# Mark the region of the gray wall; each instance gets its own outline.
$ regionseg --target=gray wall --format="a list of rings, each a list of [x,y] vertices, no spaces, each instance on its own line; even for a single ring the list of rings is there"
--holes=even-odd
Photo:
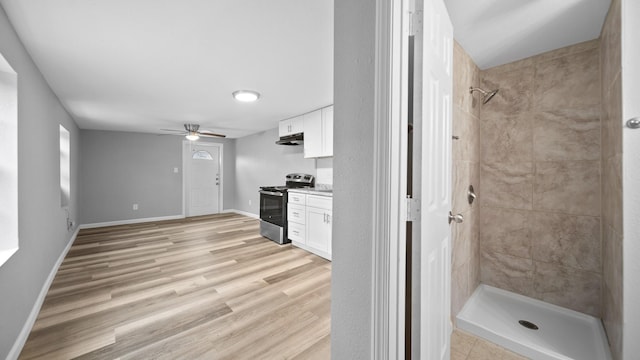
[[[372,274],[373,202],[373,148],[374,88],[375,14],[376,2],[365,0],[335,1],[334,44],[335,48],[334,81],[334,174],[332,288],[332,311],[331,345],[332,359],[371,359]]]
[[[278,138],[278,128],[243,137],[236,140],[236,178],[235,209],[259,215],[259,197],[258,190],[260,186],[269,186],[284,185],[286,175],[290,173],[307,173],[316,176],[315,159],[304,159],[303,146],[290,146],[276,145],[275,142]]]
[[[82,224],[182,215],[182,210],[182,143],[184,138],[180,136],[162,136],[151,134],[105,131],[81,130],[81,151],[82,155],[80,173],[81,208],[82,212],[80,220]],[[207,139],[202,142],[215,142],[223,144],[223,169],[224,209],[233,208],[233,198],[235,190],[235,139]],[[136,212],[132,208],[133,203],[139,204],[139,208]],[[178,173],[173,173],[174,166],[180,169]]]
[[[66,214],[60,205],[59,142],[59,123],[70,131],[71,147],[71,199],[69,211],[73,218],[77,213],[78,180],[79,129],[57,99],[24,48],[9,22],[4,10],[0,7],[0,51],[18,74],[18,113],[19,241],[19,251],[0,267],[0,358],[5,358],[14,344],[31,311],[36,299],[56,261],[69,241],[73,231],[66,231]]]

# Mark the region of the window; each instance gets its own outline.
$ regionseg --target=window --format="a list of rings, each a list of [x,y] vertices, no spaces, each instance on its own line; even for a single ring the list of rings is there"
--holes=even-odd
[[[18,170],[17,133],[17,103],[18,99],[17,90],[17,74],[0,53],[0,230],[0,266],[6,262],[18,249]]]
[[[193,153],[192,158],[198,160],[213,160],[213,158],[210,153],[204,150],[200,150]]]
[[[61,207],[65,208],[69,206],[70,200],[70,135],[67,129],[60,125],[59,127],[60,149],[60,179],[61,201]]]

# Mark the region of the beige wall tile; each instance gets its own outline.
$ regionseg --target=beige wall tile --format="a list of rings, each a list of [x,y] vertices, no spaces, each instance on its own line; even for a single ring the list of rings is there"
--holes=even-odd
[[[623,279],[623,272],[622,268],[623,264],[623,243],[622,236],[617,233],[610,225],[604,225],[603,254],[603,282],[616,301],[620,301],[622,299]]]
[[[492,253],[481,251],[481,282],[496,287],[528,296],[533,296],[534,292],[533,285],[533,278],[534,268],[533,261],[531,260],[498,253]]]
[[[610,158],[604,159],[602,165],[602,213],[603,221],[614,228],[617,233],[623,233],[623,216],[622,170],[622,155],[618,154]]]
[[[509,115],[495,112],[484,113],[480,123],[481,145],[481,154],[483,162],[529,162],[533,160],[532,149],[533,151],[533,114],[526,112],[521,112]]]
[[[622,109],[622,87],[620,73],[615,78],[611,87],[607,88],[603,88],[602,123],[602,155],[604,159],[611,156],[622,153],[622,132],[623,128]]]
[[[469,218],[471,212],[467,213],[464,213],[466,220],[459,224],[455,224],[452,228],[453,239],[452,244],[452,269],[455,269],[469,262],[471,245],[473,238],[471,222]]]
[[[531,224],[532,250],[534,260],[553,263],[578,269],[601,273],[601,241],[600,218],[596,217],[566,215],[554,213],[533,212]]]
[[[480,103],[473,98],[469,92],[469,88],[479,86],[479,70],[470,57],[458,43],[454,41],[454,64],[453,89],[454,107],[459,106],[461,110],[468,114],[472,114],[479,118]]]
[[[458,160],[478,162],[480,158],[480,145],[479,136],[480,128],[479,119],[463,111],[459,106],[455,106],[453,116],[453,127],[452,131],[453,135],[459,138],[452,141],[453,157],[454,160]]]
[[[570,214],[600,216],[600,161],[559,161],[557,162],[537,162],[534,183],[533,208],[537,210],[551,210]]]
[[[460,266],[453,269],[452,274],[451,295],[452,299],[451,306],[451,312],[452,316],[456,316],[462,308],[470,295],[468,292],[468,281],[469,263],[465,262]]]
[[[480,241],[482,250],[486,252],[496,252],[516,256],[522,258],[531,258],[531,240],[530,211],[524,211],[509,209],[504,209],[487,207],[482,209],[480,227]]]
[[[481,119],[485,119],[489,115],[499,114],[500,115],[513,115],[530,110],[532,99],[532,87],[535,70],[533,66],[526,66],[515,70],[497,73],[491,72],[483,72],[481,75],[481,87],[488,91],[490,90],[499,89],[499,92],[487,104],[481,105]],[[473,95],[480,99],[481,95],[477,93]]]
[[[593,49],[551,60],[537,63],[534,91],[534,106],[539,110],[549,110],[567,108],[571,109],[598,106],[600,102],[600,92],[599,49]]]
[[[481,78],[485,76],[494,77],[499,77],[501,74],[518,70],[528,67],[533,67],[535,64],[535,57],[530,57],[523,59],[519,60],[480,71]]]
[[[481,180],[481,202],[482,206],[518,209],[533,209],[532,199],[533,191],[533,174],[534,168],[532,162],[523,162],[521,163],[500,163],[482,164],[480,174]]]
[[[600,274],[542,262],[535,261],[534,285],[535,293],[535,297],[544,301],[557,305],[598,317],[600,316],[600,307],[601,287],[602,279]]]
[[[601,36],[601,42],[600,46],[601,52],[601,77],[606,90],[610,85],[621,69],[621,18],[620,1],[612,1]]]
[[[472,184],[477,195],[479,190],[480,174],[479,164],[475,162],[459,161],[455,161],[453,165],[452,211],[456,213],[466,212],[470,210],[471,206],[478,204],[474,201],[473,205],[468,203],[468,196],[469,186]]]
[[[601,156],[600,137],[600,106],[591,108],[579,109],[565,109],[542,111],[536,113],[533,123],[533,146],[534,158],[539,161],[558,160],[599,160]]]
[[[543,62],[570,55],[577,53],[583,52],[589,50],[599,49],[600,43],[599,39],[592,40],[565,47],[540,54],[535,56],[534,58],[538,63]]]
[[[469,277],[469,295],[472,294],[480,283],[480,265],[481,253],[480,246],[481,242],[479,237],[480,223],[480,217],[481,213],[480,209],[477,205],[471,210],[472,220],[472,232],[475,237],[470,244]]]

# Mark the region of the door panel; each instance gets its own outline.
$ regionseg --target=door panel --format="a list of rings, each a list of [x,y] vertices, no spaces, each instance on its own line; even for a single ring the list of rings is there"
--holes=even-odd
[[[419,348],[421,359],[449,359],[451,326],[450,319],[450,249],[451,237],[447,217],[451,207],[451,120],[453,31],[443,0],[423,0],[423,25],[420,50],[422,69],[417,72],[422,77],[416,79],[422,95],[420,103],[421,115],[413,120],[421,122],[415,127],[422,132],[416,139],[422,146],[416,146],[415,158],[421,159],[419,181],[422,207],[420,223],[419,267],[420,281],[419,301],[420,305]]]
[[[188,143],[189,150],[186,162],[186,169],[187,173],[186,180],[186,192],[187,196],[186,207],[186,216],[195,216],[220,213],[220,185],[221,181],[220,170],[220,151],[218,146],[213,144],[208,144]]]

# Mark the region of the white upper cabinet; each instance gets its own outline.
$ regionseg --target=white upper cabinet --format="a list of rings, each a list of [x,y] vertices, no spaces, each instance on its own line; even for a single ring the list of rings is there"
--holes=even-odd
[[[303,132],[304,128],[304,116],[298,116],[296,117],[280,121],[279,124],[279,136],[282,137],[291,135]]]
[[[307,158],[322,157],[322,121],[321,110],[318,110],[304,115],[304,124],[306,131],[304,135],[304,157]]]
[[[304,157],[309,158],[326,157],[333,156],[333,105],[304,115]]]

